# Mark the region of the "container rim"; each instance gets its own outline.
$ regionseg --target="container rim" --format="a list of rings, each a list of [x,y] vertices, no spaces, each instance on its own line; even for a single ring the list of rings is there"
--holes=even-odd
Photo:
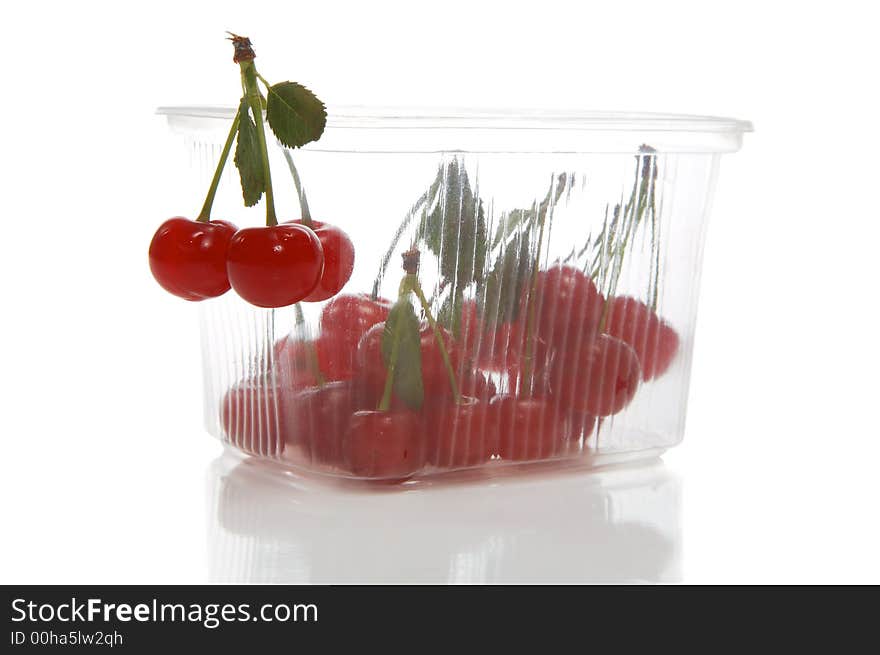
[[[405,129],[530,129],[623,132],[681,132],[738,135],[753,131],[752,122],[726,117],[669,113],[569,110],[436,107],[348,106],[329,106],[327,125],[334,128]],[[164,116],[210,119],[231,119],[236,109],[230,106],[163,106],[157,108],[156,113]]]

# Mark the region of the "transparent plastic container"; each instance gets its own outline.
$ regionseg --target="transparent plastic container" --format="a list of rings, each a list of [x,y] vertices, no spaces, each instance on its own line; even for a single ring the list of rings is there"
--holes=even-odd
[[[252,307],[232,293],[200,304],[204,368],[205,419],[208,431],[235,449],[301,471],[340,477],[401,482],[468,470],[477,475],[492,475],[541,466],[587,467],[654,456],[681,442],[684,429],[704,235],[721,154],[737,151],[749,123],[723,118],[651,114],[597,113],[564,114],[331,108],[324,137],[304,148],[288,152],[274,142],[270,154],[279,220],[301,219],[303,213],[346,230],[357,248],[353,275],[337,298],[271,310]],[[216,165],[233,109],[160,108],[191,154],[191,170],[181,172],[181,197],[199,198]],[[420,323],[421,344],[396,372],[388,412],[375,415],[386,389],[389,355],[379,351],[384,319],[401,286],[403,252],[419,250],[418,280],[430,312],[411,294],[406,295]],[[244,210],[235,170],[230,161],[213,212],[241,227],[263,224],[263,206]]]

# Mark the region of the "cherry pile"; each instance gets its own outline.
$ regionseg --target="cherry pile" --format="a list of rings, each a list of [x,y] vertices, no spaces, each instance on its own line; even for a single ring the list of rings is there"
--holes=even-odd
[[[590,435],[599,419],[618,413],[630,403],[641,383],[658,377],[670,367],[679,347],[679,335],[642,301],[626,296],[605,299],[588,276],[572,266],[557,264],[537,273],[533,290],[524,292],[517,321],[493,325],[480,315],[475,301],[464,302],[458,338],[441,327],[442,349],[430,325],[423,323],[419,330],[424,403],[416,412],[394,394],[386,412],[378,409],[388,373],[382,357],[382,337],[392,304],[389,300],[362,295],[339,295],[326,304],[321,312],[319,337],[310,341],[288,337],[275,344],[273,375],[240,383],[227,391],[222,402],[221,419],[229,440],[243,450],[263,454],[271,453],[298,464],[327,466],[360,478],[405,479],[426,467],[449,469],[478,466],[491,460],[528,461],[562,457],[580,452],[580,440]],[[456,398],[441,354],[448,353],[460,397]]]

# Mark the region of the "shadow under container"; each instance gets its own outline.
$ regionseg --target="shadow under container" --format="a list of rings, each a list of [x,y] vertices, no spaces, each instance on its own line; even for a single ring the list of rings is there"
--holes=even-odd
[[[272,141],[270,155],[279,221],[310,217],[345,229],[355,246],[354,273],[339,295],[325,301],[272,309],[254,308],[231,292],[200,304],[206,429],[231,447],[299,471],[360,480],[411,481],[466,470],[481,477],[536,467],[589,467],[654,456],[681,442],[684,430],[704,236],[721,155],[738,150],[749,123],[725,118],[653,114],[597,113],[562,114],[331,108],[326,130],[319,142],[291,151]],[[181,174],[182,190],[207,188],[233,115],[233,109],[160,108],[190,152],[192,167]],[[412,330],[383,334],[384,322],[401,286],[403,252],[419,250],[418,280],[427,303],[407,294]],[[215,203],[214,216],[245,226],[262,224],[262,204],[245,210],[234,166],[229,162]],[[391,342],[408,343],[391,382],[390,412],[375,414],[385,392]]]

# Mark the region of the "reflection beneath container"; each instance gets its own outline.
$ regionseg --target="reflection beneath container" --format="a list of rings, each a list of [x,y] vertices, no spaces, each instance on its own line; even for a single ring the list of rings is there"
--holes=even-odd
[[[209,468],[210,497],[209,541],[211,581],[218,582],[257,583],[419,583],[676,582],[681,578],[681,481],[657,460],[645,464],[599,470],[588,474],[536,473],[524,476],[441,483],[409,489],[380,489],[295,477],[269,465],[226,453]]]

